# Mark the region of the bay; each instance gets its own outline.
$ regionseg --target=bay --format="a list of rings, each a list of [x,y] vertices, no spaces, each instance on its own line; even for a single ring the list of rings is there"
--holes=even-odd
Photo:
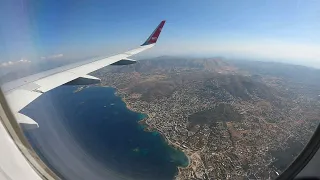
[[[147,115],[129,110],[121,98],[115,95],[115,89],[108,87],[92,87],[84,89],[80,92],[74,93],[77,87],[73,87],[63,86],[49,92],[38,99],[23,110],[24,113],[36,120],[39,124],[40,128],[29,131],[24,131],[35,150],[54,171],[65,179],[173,179],[177,172],[177,167],[188,165],[188,160],[184,153],[169,146],[162,136],[156,132],[146,132],[143,125],[137,122]]]

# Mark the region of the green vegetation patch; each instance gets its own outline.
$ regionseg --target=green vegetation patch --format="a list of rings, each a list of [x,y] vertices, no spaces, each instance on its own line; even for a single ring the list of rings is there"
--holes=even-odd
[[[191,126],[206,124],[212,124],[216,122],[222,122],[239,121],[243,119],[242,115],[238,112],[229,104],[222,103],[215,107],[215,108],[202,111],[191,114],[188,118],[188,120]]]

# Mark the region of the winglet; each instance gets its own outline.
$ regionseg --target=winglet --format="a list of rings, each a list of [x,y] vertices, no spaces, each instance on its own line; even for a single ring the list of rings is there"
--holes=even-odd
[[[149,37],[141,46],[152,44],[156,43],[163,27],[165,23],[165,20],[163,20],[157,27]]]

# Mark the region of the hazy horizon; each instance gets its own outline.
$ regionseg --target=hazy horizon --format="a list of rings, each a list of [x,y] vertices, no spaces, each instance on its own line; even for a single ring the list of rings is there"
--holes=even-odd
[[[320,16],[320,1],[285,0],[280,2],[275,0],[261,1],[248,0],[239,2],[230,0],[226,1],[180,1],[172,2],[168,0],[157,2],[140,0],[129,2],[119,1],[115,2],[103,1],[78,2],[74,0],[64,1],[52,1],[40,2],[32,0],[1,2],[0,10],[1,16],[0,21],[2,25],[0,29],[0,64],[5,64],[17,62],[38,62],[58,59],[62,60],[77,59],[94,56],[105,56],[122,52],[136,47],[144,41],[161,20],[165,19],[167,22],[156,47],[136,57],[138,58],[155,57],[164,55],[175,56],[213,57],[219,56],[234,59],[245,59],[262,61],[274,61],[320,68],[320,35],[318,31],[320,24],[318,20]]]

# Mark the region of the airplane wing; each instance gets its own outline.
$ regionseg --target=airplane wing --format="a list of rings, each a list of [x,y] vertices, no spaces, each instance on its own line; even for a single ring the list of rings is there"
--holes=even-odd
[[[85,85],[92,84],[100,82],[100,79],[87,74],[109,65],[123,65],[135,63],[135,61],[127,57],[131,56],[139,53],[153,47],[157,41],[164,25],[166,21],[162,21],[153,32],[145,42],[139,47],[135,49],[113,56],[93,61],[86,62],[78,64],[73,64],[36,74],[20,79],[10,82],[5,84],[1,87],[9,104],[10,107],[18,122],[26,128],[34,128],[39,127],[37,123],[29,117],[24,115],[18,112],[37,98],[42,94],[46,92],[59,86],[67,84],[72,85]]]

